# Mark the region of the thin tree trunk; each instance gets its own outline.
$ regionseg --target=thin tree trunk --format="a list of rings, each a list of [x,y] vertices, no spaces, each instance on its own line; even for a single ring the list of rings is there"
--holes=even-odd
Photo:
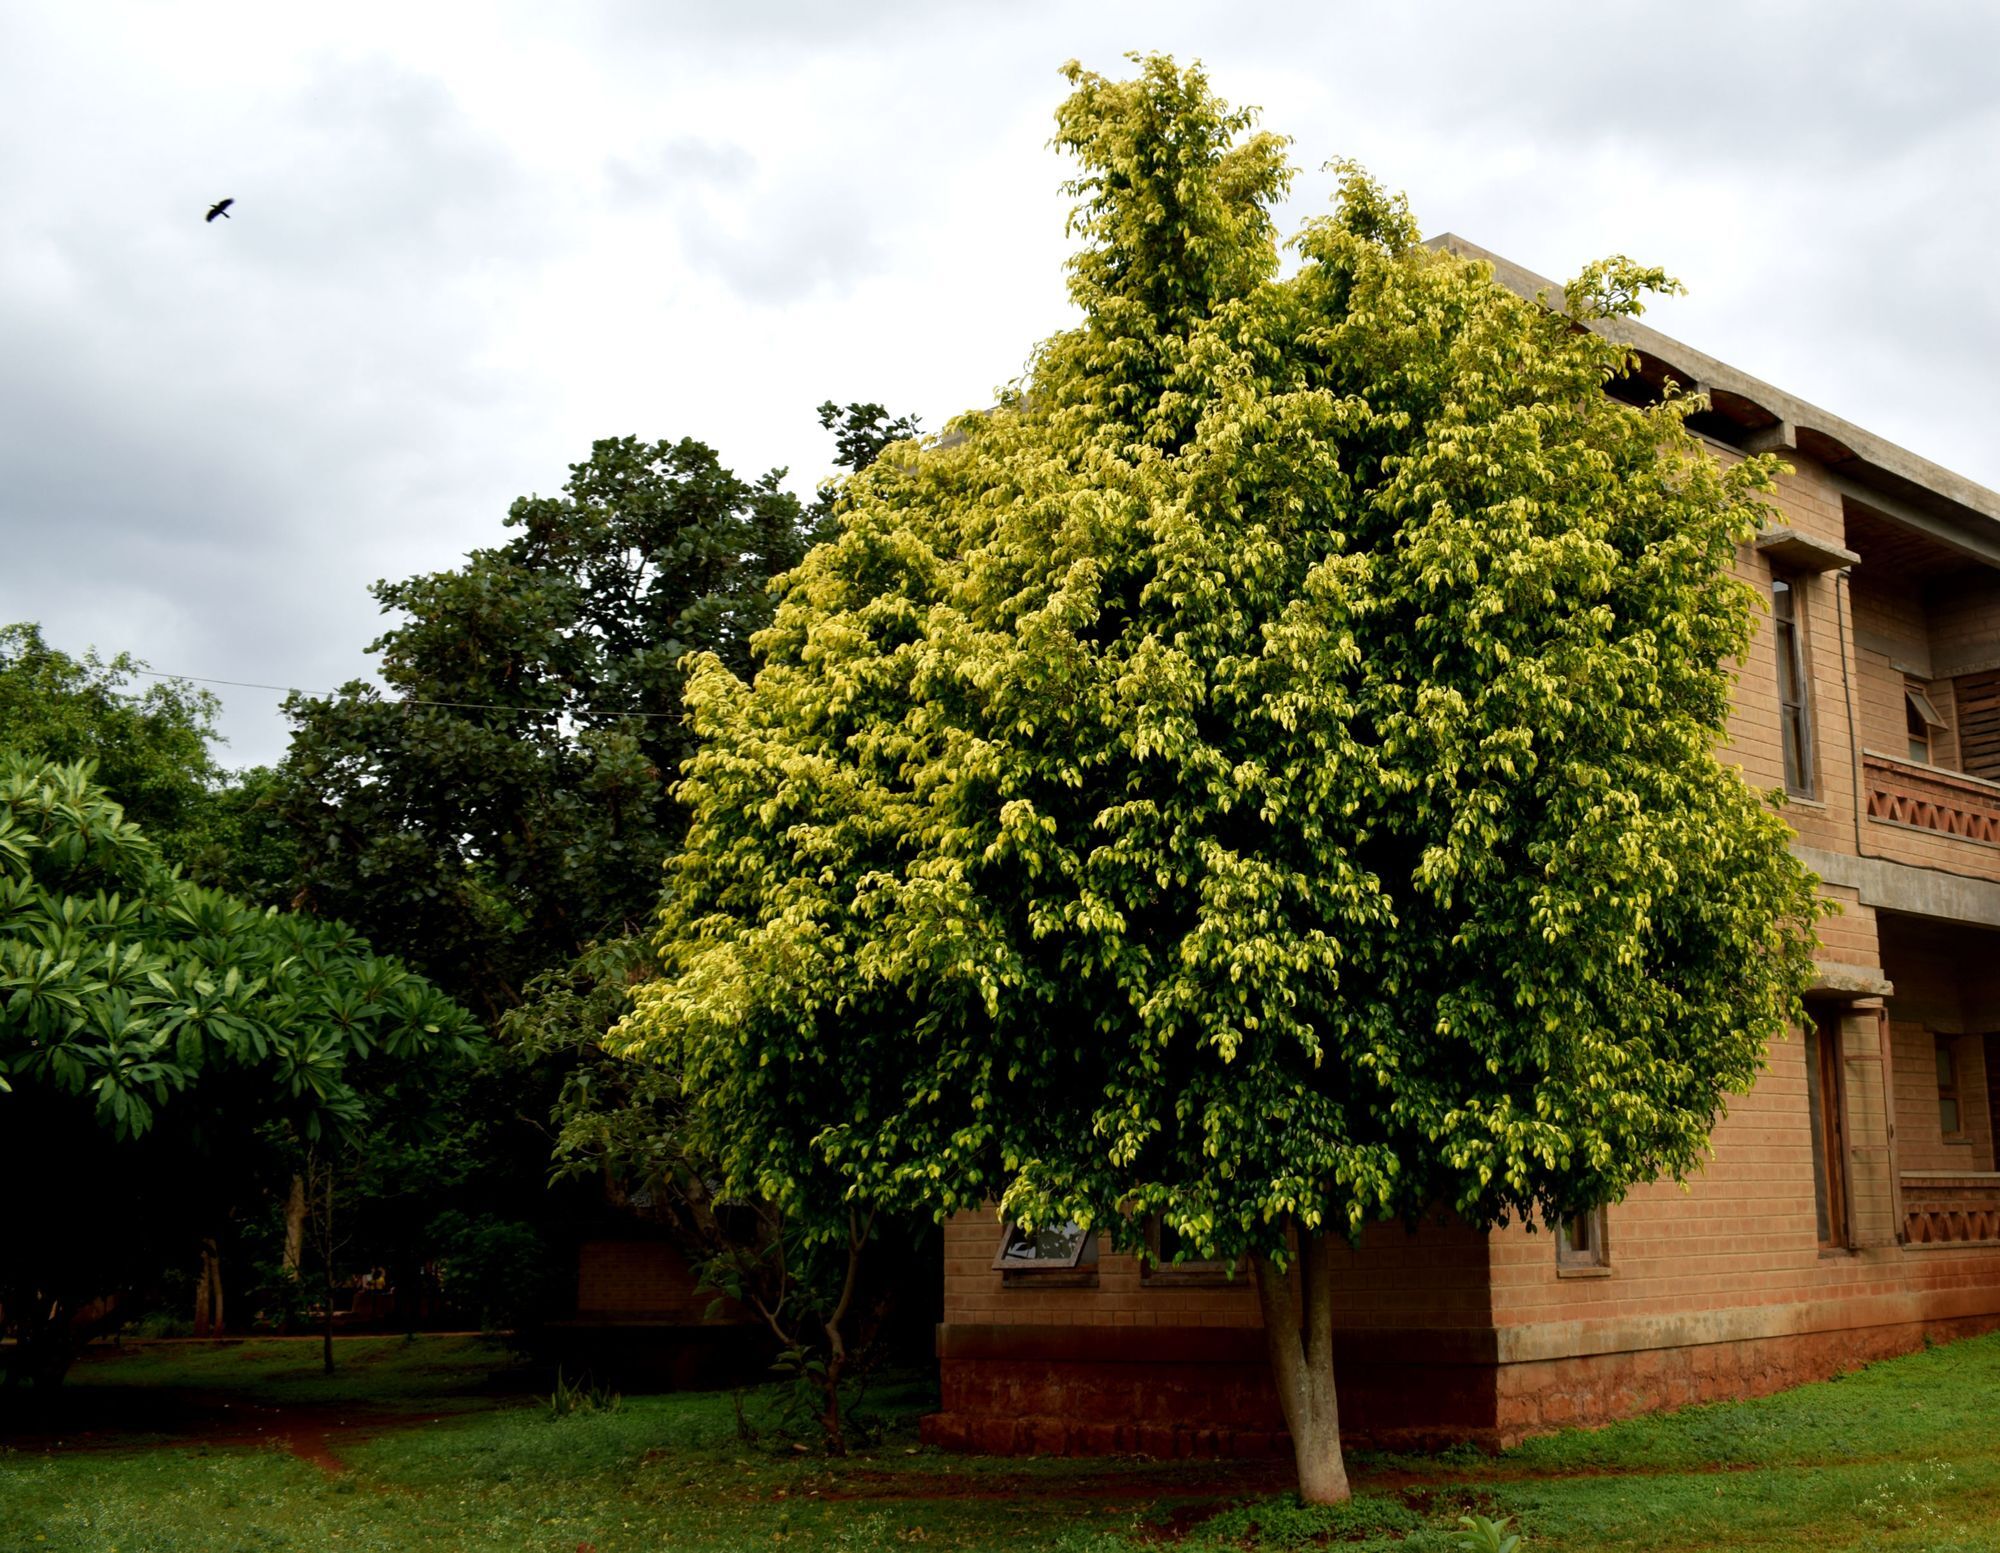
[[[193,1320],[194,1334],[201,1337],[221,1335],[223,1328],[223,1306],[218,1247],[214,1237],[205,1237],[201,1243],[199,1271]]]
[[[842,1325],[852,1305],[858,1284],[863,1251],[872,1227],[873,1213],[864,1226],[854,1211],[850,1210],[850,1229],[847,1262],[842,1290],[835,1308],[824,1323],[829,1349],[824,1382],[824,1409],[821,1422],[829,1453],[836,1455],[845,1455],[844,1431],[839,1391],[848,1356]]]
[[[288,1276],[295,1281],[300,1279],[303,1267],[305,1230],[307,1211],[306,1183],[302,1176],[293,1174],[286,1209],[283,1255],[283,1267]]]
[[[1282,1272],[1269,1258],[1256,1257],[1253,1262],[1274,1381],[1293,1444],[1301,1501],[1310,1504],[1335,1504],[1351,1497],[1341,1446],[1333,1357],[1333,1316],[1331,1282],[1334,1248],[1332,1237],[1295,1225],[1295,1254]]]
[[[331,1160],[326,1167],[326,1220],[320,1260],[320,1276],[323,1318],[320,1330],[320,1370],[327,1375],[334,1373],[334,1168]]]

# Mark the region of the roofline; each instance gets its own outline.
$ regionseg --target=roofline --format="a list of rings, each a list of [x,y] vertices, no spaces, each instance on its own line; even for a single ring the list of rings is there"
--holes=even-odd
[[[1640,354],[1646,372],[1672,376],[1686,389],[1707,395],[1711,412],[1734,424],[1740,433],[1726,439],[1751,451],[1796,451],[1817,460],[1834,473],[1842,493],[1990,565],[2000,565],[2000,494],[1630,318],[1591,319],[1593,331]],[[1451,232],[1426,240],[1427,247],[1488,264],[1497,283],[1520,296],[1560,310],[1566,304],[1564,287]]]

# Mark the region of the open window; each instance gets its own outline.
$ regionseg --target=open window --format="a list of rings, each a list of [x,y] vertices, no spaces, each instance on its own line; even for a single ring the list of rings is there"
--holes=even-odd
[[[1072,1222],[1029,1228],[1009,1222],[1005,1227],[992,1267],[1002,1272],[1007,1283],[1032,1281],[1040,1286],[1095,1283],[1098,1258],[1097,1233]]]
[[[1608,1248],[1608,1214],[1605,1208],[1600,1207],[1570,1215],[1556,1226],[1556,1260],[1559,1274],[1604,1274],[1610,1271]]]
[[[1927,764],[1935,764],[1935,741],[1938,734],[1945,730],[1946,724],[1930,696],[1928,687],[1918,680],[1905,679],[1904,686],[1909,755],[1912,760]]]

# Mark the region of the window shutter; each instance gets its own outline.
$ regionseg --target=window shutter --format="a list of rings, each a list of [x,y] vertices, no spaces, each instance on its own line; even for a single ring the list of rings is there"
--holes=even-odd
[[[1895,1163],[1889,1130],[1889,1110],[1880,1021],[1873,1011],[1846,1011],[1836,1020],[1841,1042],[1844,1083],[1841,1097],[1848,1170],[1848,1243],[1857,1250],[1897,1244]]]
[[[1960,766],[1969,774],[1992,780],[2000,780],[2000,670],[1960,676],[1953,681],[1957,705]]]

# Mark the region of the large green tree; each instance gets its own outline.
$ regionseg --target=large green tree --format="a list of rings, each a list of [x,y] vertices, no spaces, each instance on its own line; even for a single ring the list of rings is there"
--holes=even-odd
[[[56,1378],[94,1325],[120,1318],[117,1302],[170,1263],[185,1264],[243,1192],[271,1179],[270,1162],[287,1141],[324,1147],[363,1132],[386,1111],[433,1086],[439,1070],[472,1056],[480,1036],[470,1014],[340,924],[264,909],[181,878],[92,776],[91,766],[0,755],[0,1176],[12,1184],[0,1209],[0,1309],[10,1337],[9,1377]]]
[[[1548,1220],[1698,1166],[1726,1098],[1749,1088],[1806,986],[1816,898],[1774,807],[1716,755],[1752,604],[1728,567],[1764,512],[1770,461],[1720,468],[1683,429],[1686,399],[1637,409],[1604,391],[1630,361],[1589,326],[1667,282],[1622,259],[1586,270],[1559,313],[1508,294],[1483,266],[1423,247],[1405,203],[1343,165],[1334,210],[1299,234],[1297,272],[1281,278],[1270,210],[1291,179],[1282,143],[1215,99],[1200,71],[1150,57],[1124,82],[1071,68],[1057,139],[1078,161],[1070,290],[1082,319],[1041,346],[1019,390],[930,447],[903,444],[851,484],[836,533],[798,568],[767,633],[754,688],[714,660],[694,670],[689,843],[671,868],[660,943],[666,975],[642,990],[626,1036],[677,1069],[735,1184],[826,1217],[922,1202],[941,1212],[995,1199],[1024,1223],[1080,1221],[1133,1248],[1155,1214],[1196,1254],[1250,1260],[1305,1497],[1345,1496],[1332,1363],[1334,1247],[1377,1219]]]
[[[545,1189],[551,1137],[538,1123],[553,1110],[557,1142],[600,1141],[565,1156],[659,1201],[668,1196],[654,1166],[683,1152],[670,1109],[652,1108],[629,1065],[606,1057],[597,1044],[623,1010],[657,899],[661,867],[686,822],[669,791],[692,742],[681,701],[685,662],[700,651],[747,677],[751,638],[772,616],[771,579],[800,560],[812,531],[831,522],[840,496],[831,484],[807,505],[781,486],[783,470],[741,480],[701,442],[600,440],[558,493],[514,502],[506,542],[474,551],[456,569],[377,585],[375,595],[399,621],[374,645],[390,695],[358,683],[331,697],[294,700],[295,738],[270,792],[246,787],[243,805],[253,820],[274,804],[298,860],[287,898],[349,920],[478,1007],[502,1038],[494,1061],[470,1078],[461,1103],[481,1132],[475,1161],[454,1174],[453,1201],[476,1219],[537,1221],[559,1237],[568,1218]],[[873,403],[825,404],[817,413],[834,438],[836,467],[855,469],[916,424]],[[428,1221],[408,1202],[384,1231],[400,1246],[416,1246]]]
[[[702,650],[739,669],[748,663],[748,636],[769,618],[768,579],[802,554],[802,508],[773,475],[740,481],[701,443],[600,440],[558,496],[521,498],[507,516],[514,537],[451,570],[375,586],[383,608],[402,617],[374,646],[389,695],[357,682],[331,698],[297,697],[288,706],[296,724],[280,804],[299,844],[299,881],[305,903],[406,949],[429,974],[494,1017],[517,1001],[528,978],[641,921],[673,835],[666,788],[690,741],[680,712],[681,659]]]

